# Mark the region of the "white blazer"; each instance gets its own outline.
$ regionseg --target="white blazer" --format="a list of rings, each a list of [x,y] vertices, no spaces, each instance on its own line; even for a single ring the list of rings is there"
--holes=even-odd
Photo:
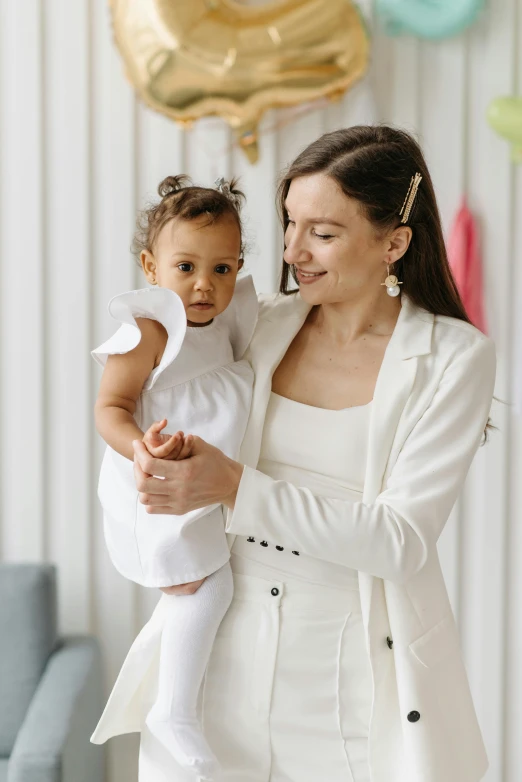
[[[374,684],[369,747],[372,782],[479,782],[487,769],[487,760],[461,657],[458,638],[435,547],[479,445],[490,410],[495,376],[494,344],[471,325],[455,319],[433,315],[414,306],[403,293],[399,318],[385,353],[374,393],[363,499],[362,503],[314,497],[309,491],[256,472],[273,373],[311,309],[297,294],[287,297],[276,295],[262,302],[257,328],[247,354],[255,373],[253,404],[239,460],[245,464],[234,511],[227,514],[227,537],[230,548],[236,534],[253,535],[358,570],[361,601]],[[132,646],[91,741],[101,744],[113,735],[140,730],[160,646],[165,600],[161,598],[153,615]]]
[[[373,674],[374,692],[369,745],[372,782],[476,782],[484,776],[488,763],[460,652],[458,635],[439,563],[436,544],[462,486],[481,439],[490,412],[495,378],[495,351],[493,342],[472,326],[460,320],[432,314],[413,305],[406,295],[377,379],[371,417],[365,482],[362,502],[314,497],[310,491],[256,472],[273,373],[311,309],[298,294],[286,297],[277,295],[263,301],[257,328],[247,354],[256,375],[251,415],[239,458],[245,466],[234,510],[228,513],[227,525],[230,547],[236,534],[265,539],[359,571],[360,596]]]

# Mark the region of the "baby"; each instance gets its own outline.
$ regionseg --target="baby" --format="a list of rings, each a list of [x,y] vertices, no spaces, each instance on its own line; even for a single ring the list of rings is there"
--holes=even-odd
[[[121,482],[133,487],[133,440],[142,439],[152,456],[176,460],[190,455],[191,440],[182,431],[200,436],[236,459],[246,426],[254,377],[248,361],[241,360],[251,338],[257,318],[257,298],[250,276],[235,281],[242,265],[241,193],[221,179],[215,189],[192,186],[186,176],[167,177],[159,186],[160,202],[143,213],[134,242],[146,279],[154,287],[124,293],[110,300],[109,313],[122,324],[114,336],[92,353],[104,368],[95,410],[96,426],[107,445],[99,483],[99,495],[104,511],[105,536],[112,561],[123,575],[145,586],[162,588],[168,605],[161,641],[157,697],[145,720],[148,728],[182,767],[192,770],[200,779],[212,779],[220,768],[200,729],[196,712],[197,698],[217,629],[231,602],[233,587],[221,505],[215,505],[180,516],[147,514],[134,491],[124,495],[134,498],[125,511],[129,524],[121,525],[121,507],[115,512]],[[188,584],[188,595],[168,595],[169,587]]]

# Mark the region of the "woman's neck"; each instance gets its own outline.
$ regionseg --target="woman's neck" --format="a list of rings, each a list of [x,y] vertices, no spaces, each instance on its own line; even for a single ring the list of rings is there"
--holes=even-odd
[[[400,296],[395,298],[390,297],[381,289],[377,294],[366,298],[359,296],[350,301],[318,305],[312,308],[308,320],[310,325],[323,333],[323,336],[338,344],[347,344],[355,341],[365,335],[384,336],[390,336],[393,331],[399,315],[401,307]]]

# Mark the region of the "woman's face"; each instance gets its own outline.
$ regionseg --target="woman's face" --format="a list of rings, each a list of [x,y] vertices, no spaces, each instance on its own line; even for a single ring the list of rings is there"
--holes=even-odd
[[[286,201],[289,222],[285,235],[284,261],[294,266],[302,298],[312,305],[341,303],[372,291],[385,293],[385,288],[380,286],[386,276],[386,262],[391,264],[403,255],[408,246],[412,231],[404,225],[385,236],[379,235],[367,218],[363,216],[359,203],[344,194],[335,180],[325,174],[315,174],[292,179]]]

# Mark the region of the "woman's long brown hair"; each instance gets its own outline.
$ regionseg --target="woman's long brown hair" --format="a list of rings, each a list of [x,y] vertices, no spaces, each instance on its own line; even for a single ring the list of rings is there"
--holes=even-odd
[[[357,200],[362,207],[363,213],[379,232],[391,231],[401,223],[399,214],[413,176],[419,172],[422,177],[413,208],[407,223],[412,229],[412,239],[404,256],[393,265],[393,272],[402,283],[401,289],[414,304],[434,314],[453,317],[470,323],[449,266],[440,217],[432,181],[421,148],[414,138],[405,131],[385,125],[368,126],[364,125],[337,130],[323,135],[303,150],[283,174],[279,185],[277,198],[279,215],[285,232],[288,225],[288,216],[285,203],[292,180],[298,177],[321,173],[330,176],[339,186],[347,197]],[[296,291],[289,289],[291,270],[283,260],[279,291],[288,296]]]
[[[404,256],[393,266],[393,272],[403,283],[401,289],[417,305],[435,314],[450,316],[470,323],[450,270],[437,203],[431,178],[420,146],[407,132],[384,125],[373,126],[354,126],[325,134],[302,151],[283,175],[278,190],[278,206],[284,231],[289,223],[285,203],[291,181],[300,176],[322,173],[333,178],[347,196],[359,202],[367,219],[380,231],[391,230],[400,224],[399,214],[413,175],[418,172],[422,177],[413,209],[408,221],[413,233],[409,247]],[[280,291],[289,294],[290,269],[283,261]]]

